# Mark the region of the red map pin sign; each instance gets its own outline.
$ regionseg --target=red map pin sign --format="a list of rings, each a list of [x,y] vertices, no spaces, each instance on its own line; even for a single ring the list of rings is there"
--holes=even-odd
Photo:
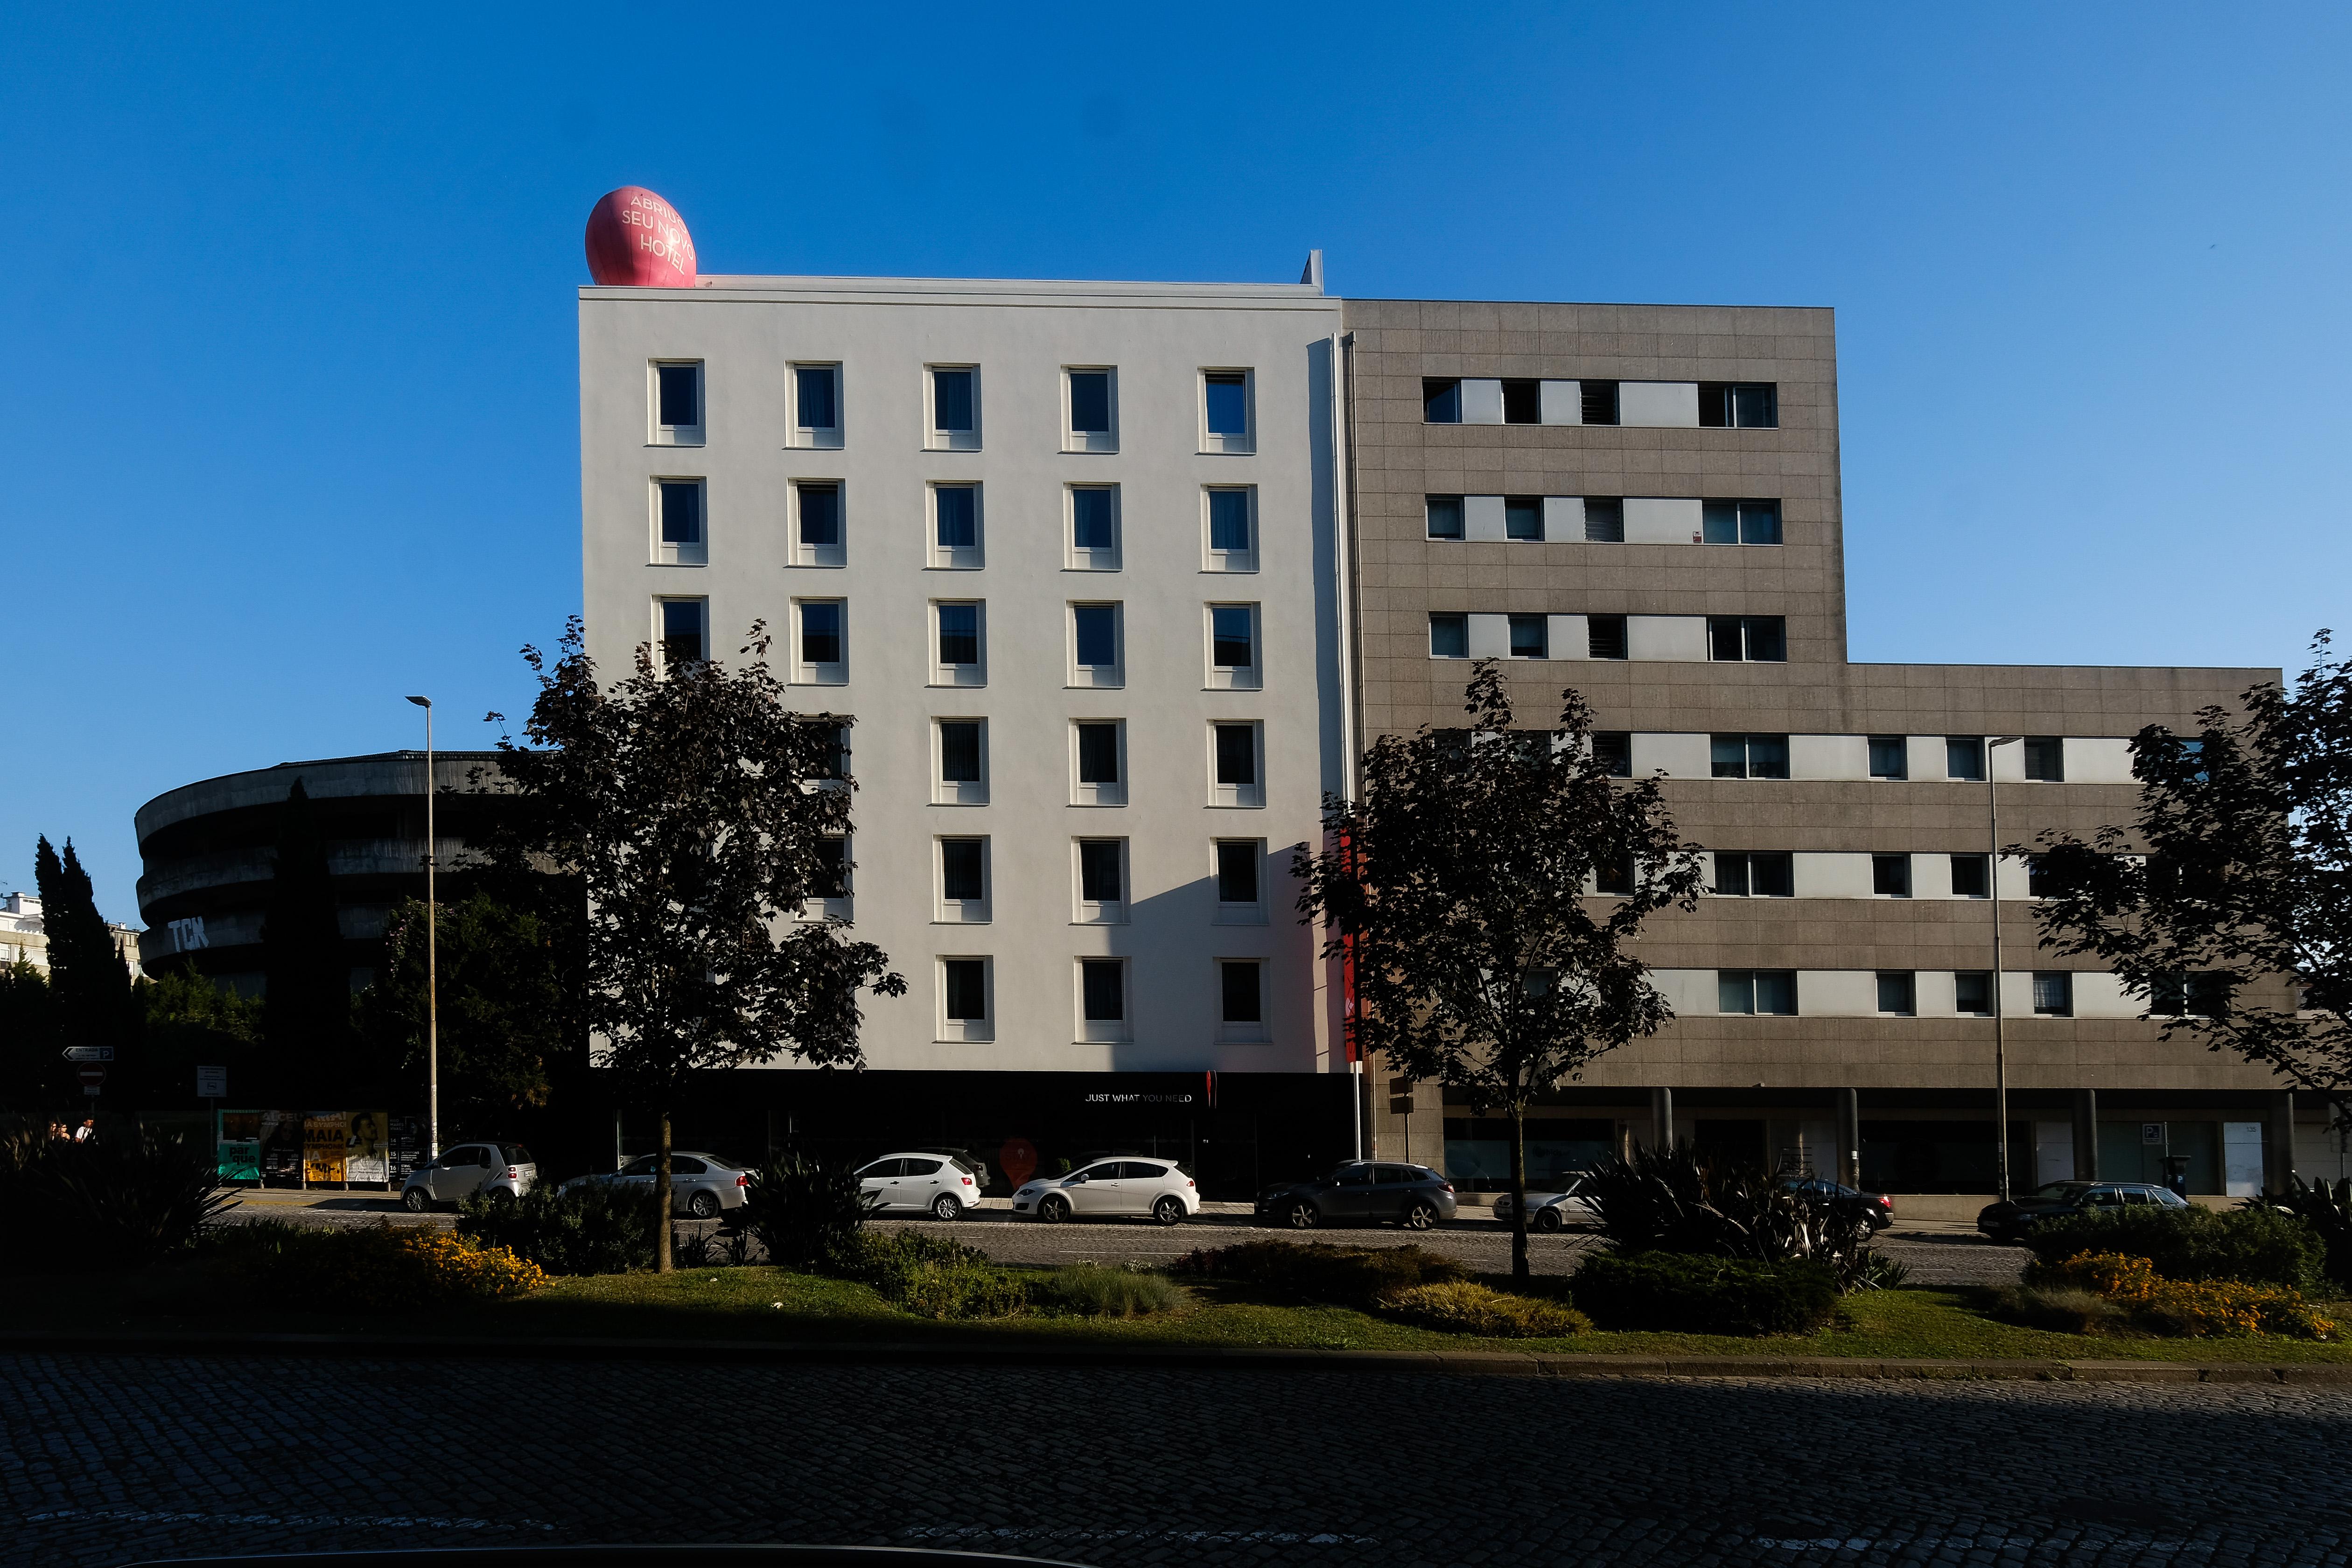
[[[1006,1141],[999,1150],[999,1163],[1010,1183],[1016,1188],[1024,1184],[1038,1167],[1038,1153],[1034,1146],[1025,1139],[1014,1138]]]
[[[639,186],[624,186],[606,195],[593,208],[586,226],[585,250],[592,277],[598,285],[681,288],[695,286],[698,275],[695,247],[683,220],[666,199]]]

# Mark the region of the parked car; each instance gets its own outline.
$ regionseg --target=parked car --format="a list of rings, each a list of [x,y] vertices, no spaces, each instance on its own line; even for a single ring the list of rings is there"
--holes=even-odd
[[[672,1212],[700,1219],[711,1219],[742,1205],[752,1176],[749,1171],[705,1152],[672,1151]],[[658,1155],[646,1155],[629,1162],[617,1171],[593,1173],[567,1181],[560,1190],[568,1192],[585,1185],[618,1185],[649,1194],[658,1174]]]
[[[856,1173],[876,1212],[929,1212],[938,1220],[953,1221],[973,1205],[986,1178],[959,1155],[936,1151],[889,1154],[869,1163]]]
[[[1077,1217],[1150,1216],[1165,1226],[1178,1224],[1199,1211],[1200,1200],[1194,1180],[1175,1162],[1164,1159],[1126,1156],[1095,1162],[1066,1176],[1033,1179],[1016,1191],[1012,1201],[1014,1212],[1052,1225]]]
[[[1543,1232],[1557,1232],[1572,1226],[1582,1226],[1599,1224],[1600,1215],[1583,1192],[1586,1178],[1581,1173],[1570,1176],[1556,1191],[1528,1193],[1529,1229]],[[1507,1226],[1512,1218],[1512,1194],[1507,1192],[1497,1195],[1492,1209],[1495,1219]]]
[[[1978,1229],[1995,1241],[2014,1242],[2035,1226],[2048,1220],[2086,1213],[2109,1211],[2127,1206],[2158,1206],[2179,1209],[2189,1206],[2186,1200],[2161,1184],[2143,1183],[2072,1181],[2050,1183],[2028,1196],[1987,1205],[1978,1215]]]
[[[1787,1189],[1824,1200],[1834,1205],[1859,1204],[1874,1232],[1885,1229],[1892,1224],[1893,1206],[1891,1198],[1882,1194],[1864,1192],[1823,1177],[1790,1175],[1782,1178],[1781,1185]]]
[[[1324,1176],[1307,1182],[1277,1184],[1265,1189],[1255,1201],[1256,1220],[1305,1230],[1329,1224],[1395,1222],[1410,1229],[1428,1229],[1456,1215],[1456,1196],[1449,1180],[1423,1166],[1388,1162],[1349,1161]]]
[[[463,1142],[444,1151],[438,1158],[413,1170],[404,1182],[400,1202],[411,1213],[421,1213],[436,1204],[454,1204],[477,1194],[510,1201],[529,1191],[537,1180],[537,1168],[527,1147],[512,1143]]]

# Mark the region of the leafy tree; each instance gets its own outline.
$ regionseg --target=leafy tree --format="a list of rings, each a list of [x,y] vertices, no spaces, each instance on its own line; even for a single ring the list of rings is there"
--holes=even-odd
[[[566,1023],[572,1010],[562,986],[556,940],[537,913],[515,910],[478,889],[459,902],[440,904],[437,962],[439,997],[439,1082],[444,1110],[455,1126],[492,1126],[509,1112],[547,1104],[554,1063],[567,1044]],[[428,1030],[425,906],[421,900],[404,900],[392,910],[385,933],[385,961],[377,979],[361,997],[361,1028],[367,1054],[394,1083],[422,1091]]]
[[[62,1097],[68,1074],[61,1057],[62,1047],[56,1026],[50,984],[43,970],[20,958],[0,968],[0,1108],[24,1112],[53,1110]]]
[[[1591,745],[1591,710],[1578,692],[1566,690],[1556,727],[1519,731],[1496,662],[1480,660],[1465,692],[1472,730],[1382,736],[1366,754],[1360,800],[1326,797],[1327,848],[1297,853],[1293,871],[1306,881],[1298,908],[1328,927],[1325,956],[1353,963],[1358,1048],[1383,1055],[1407,1073],[1462,1091],[1475,1110],[1505,1109],[1510,1114],[1514,1278],[1527,1278],[1525,1116],[1529,1104],[1608,1050],[1660,1028],[1673,1015],[1642,962],[1624,950],[1648,917],[1665,908],[1693,909],[1701,887],[1697,859],[1677,840],[1655,779],[1618,782]]]
[[[601,686],[575,616],[551,666],[535,647],[524,651],[541,686],[525,729],[530,747],[501,739],[502,770],[520,808],[488,849],[508,870],[551,867],[577,877],[583,897],[584,1011],[599,1060],[627,1095],[656,1111],[660,1132],[656,1203],[667,1205],[671,1168],[671,1114],[696,1072],[764,1063],[783,1053],[824,1066],[858,1063],[859,991],[899,996],[907,987],[877,946],[847,939],[845,921],[803,918],[803,909],[840,875],[839,839],[850,824],[852,782],[841,763],[842,716],[793,714],[766,662],[768,637],[755,623],[741,667],[673,658],[658,668],[648,646],[639,645],[633,676]],[[656,1268],[670,1267],[667,1206],[656,1239]]]
[[[2144,996],[2168,1039],[2180,1035],[2242,1057],[2340,1102],[2352,1083],[2352,661],[2328,661],[2329,634],[2323,630],[2313,642],[2314,664],[2288,688],[2266,681],[2246,691],[2239,715],[2217,706],[2200,710],[2193,734],[2147,725],[2130,742],[2141,807],[2133,828],[2105,827],[2087,840],[2065,832],[2043,833],[2035,845],[2044,896],[2034,910],[2044,944],[2068,955],[2093,955]]]
[[[274,869],[261,932],[266,988],[263,1030],[265,1068],[276,1091],[310,1099],[333,1098],[345,1088],[352,1065],[351,963],[338,923],[336,901],[322,837],[302,780],[295,779],[279,814]]]
[[[193,970],[175,967],[138,984],[134,994],[142,1016],[142,1092],[150,1100],[194,1101],[195,1068],[204,1063],[229,1068],[232,1088],[241,1095],[247,1091],[239,1086],[258,1051],[264,1004],[224,989]]]
[[[136,1037],[131,972],[96,906],[91,884],[69,837],[61,858],[43,836],[37,843],[36,874],[47,938],[53,1020],[62,1046],[113,1047],[115,1055],[109,1075],[116,1085],[128,1086],[135,1070]]]

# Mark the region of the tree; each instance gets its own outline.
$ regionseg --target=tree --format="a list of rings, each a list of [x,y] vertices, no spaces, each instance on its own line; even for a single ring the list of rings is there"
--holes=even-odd
[[[0,1108],[23,1112],[52,1110],[62,1099],[66,1071],[55,1021],[52,992],[45,972],[24,959],[17,959],[0,968]]]
[[[1667,907],[1695,908],[1701,878],[1696,858],[1676,839],[1655,779],[1620,783],[1591,744],[1591,710],[1576,691],[1565,690],[1556,728],[1519,731],[1496,663],[1480,660],[1465,692],[1472,730],[1382,736],[1366,753],[1360,800],[1325,799],[1326,848],[1298,851],[1292,868],[1306,883],[1297,907],[1328,928],[1324,956],[1353,965],[1356,1048],[1382,1054],[1408,1074],[1463,1091],[1475,1110],[1505,1109],[1510,1115],[1514,1278],[1527,1279],[1525,1118],[1528,1105],[1611,1048],[1655,1031],[1673,1016],[1642,963],[1624,950],[1647,917]]]
[[[741,668],[672,657],[657,668],[649,645],[638,646],[632,677],[601,687],[575,616],[551,666],[535,647],[523,650],[541,687],[525,728],[529,747],[500,740],[502,772],[520,807],[488,848],[509,873],[533,866],[577,876],[583,897],[584,1019],[597,1036],[597,1058],[627,1094],[657,1113],[659,1131],[656,1268],[668,1269],[672,1114],[696,1072],[766,1063],[782,1053],[824,1066],[858,1063],[859,991],[896,997],[907,989],[878,946],[847,939],[845,920],[804,918],[804,908],[838,879],[854,784],[843,764],[846,717],[793,713],[766,662],[766,629],[754,624]]]
[[[347,1087],[352,1067],[352,999],[349,956],[340,930],[334,889],[321,837],[303,781],[296,777],[279,811],[274,868],[261,931],[266,989],[263,1025],[266,1068],[277,1091],[309,1098],[339,1095]]]
[[[69,837],[61,858],[43,836],[37,842],[36,875],[47,944],[50,996],[56,1029],[64,1047],[111,1047],[114,1053],[109,1071],[118,1084],[127,1084],[135,1068],[135,1015],[129,966],[116,949],[113,937],[96,906],[92,886]]]
[[[135,992],[142,1020],[142,1092],[148,1100],[194,1103],[195,1067],[218,1064],[230,1069],[232,1089],[241,1096],[248,1091],[239,1086],[259,1047],[263,1005],[220,987],[192,969],[175,968],[138,983]]]
[[[2328,661],[2330,634],[2323,630],[2313,641],[2313,665],[2288,688],[2264,681],[2245,692],[2240,715],[2217,706],[2200,710],[2193,735],[2147,725],[2130,742],[2141,810],[2132,830],[2108,826],[2086,840],[2063,831],[2042,834],[2034,846],[2042,896],[2034,911],[2044,944],[2065,955],[2094,955],[2148,1002],[2168,1039],[2183,1035],[2240,1056],[2339,1102],[2352,1087],[2352,661]]]
[[[566,1047],[572,1005],[562,985],[555,939],[537,913],[514,909],[478,889],[459,902],[440,904],[438,923],[439,1077],[442,1103],[454,1126],[488,1128],[504,1114],[546,1105],[555,1062]],[[394,908],[386,924],[384,965],[360,1001],[361,1033],[368,1054],[389,1080],[422,1089],[427,1037],[426,906],[407,899]]]

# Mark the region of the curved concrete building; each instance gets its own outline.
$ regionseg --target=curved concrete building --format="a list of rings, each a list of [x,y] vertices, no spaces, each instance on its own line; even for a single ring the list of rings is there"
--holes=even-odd
[[[368,984],[380,960],[386,915],[401,898],[425,896],[426,763],[422,752],[405,751],[355,757],[292,763],[213,778],[171,790],[142,805],[134,817],[143,867],[137,891],[145,930],[140,958],[152,973],[171,965],[187,966],[247,995],[263,991],[262,923],[269,897],[283,804],[299,778],[310,800],[317,830],[324,841],[354,989]],[[468,839],[481,837],[498,797],[466,793],[498,773],[495,752],[441,752],[433,758],[439,864],[446,875],[467,861]]]

